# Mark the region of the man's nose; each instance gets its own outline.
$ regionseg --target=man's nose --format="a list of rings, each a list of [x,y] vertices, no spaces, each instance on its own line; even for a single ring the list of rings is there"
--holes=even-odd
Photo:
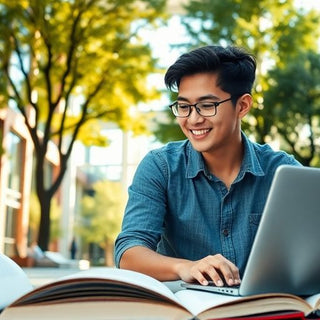
[[[199,113],[199,109],[195,106],[193,106],[195,105],[191,106],[191,112],[189,116],[189,121],[194,122],[200,122],[204,120],[204,117]]]

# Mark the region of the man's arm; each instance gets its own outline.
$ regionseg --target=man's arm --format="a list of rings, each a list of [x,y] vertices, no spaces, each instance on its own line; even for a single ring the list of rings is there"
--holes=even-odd
[[[120,261],[120,268],[134,270],[151,276],[161,281],[167,281],[181,279],[187,282],[191,282],[195,280],[204,285],[208,285],[208,280],[212,280],[216,285],[221,286],[223,285],[223,278],[230,285],[240,284],[239,270],[234,264],[219,254],[211,256],[209,256],[197,261],[192,261],[184,259],[175,258],[164,256],[148,248],[140,246],[135,246],[125,251]]]

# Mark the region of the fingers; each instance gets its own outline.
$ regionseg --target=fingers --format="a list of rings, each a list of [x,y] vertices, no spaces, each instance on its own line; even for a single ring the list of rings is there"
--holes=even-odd
[[[190,269],[190,278],[194,279],[203,285],[208,285],[208,280],[212,280],[216,286],[223,286],[225,282],[229,286],[240,284],[240,277],[238,268],[231,262],[221,255],[219,254],[212,256],[208,256],[198,261],[194,262]]]

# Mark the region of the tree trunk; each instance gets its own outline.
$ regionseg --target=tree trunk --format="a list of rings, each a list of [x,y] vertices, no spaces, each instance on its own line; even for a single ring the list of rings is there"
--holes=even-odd
[[[40,221],[38,239],[38,244],[40,248],[44,251],[47,251],[49,246],[50,234],[50,212],[51,198],[47,195],[46,195],[42,197],[39,197],[40,207]]]

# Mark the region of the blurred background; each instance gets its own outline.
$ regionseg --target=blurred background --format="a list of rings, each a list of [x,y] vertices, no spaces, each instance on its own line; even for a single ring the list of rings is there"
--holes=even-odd
[[[274,149],[282,149],[291,153],[306,166],[320,166],[320,2],[316,0],[196,0],[138,0],[0,0],[0,250],[24,267],[74,265],[81,267],[106,265],[113,266],[113,243],[120,229],[128,189],[138,163],[147,152],[169,141],[184,139],[168,107],[176,95],[167,91],[163,82],[164,71],[183,53],[198,46],[212,44],[241,46],[255,55],[257,60],[257,77],[253,93],[254,105],[250,114],[243,120],[243,129],[254,141],[271,144]]]

